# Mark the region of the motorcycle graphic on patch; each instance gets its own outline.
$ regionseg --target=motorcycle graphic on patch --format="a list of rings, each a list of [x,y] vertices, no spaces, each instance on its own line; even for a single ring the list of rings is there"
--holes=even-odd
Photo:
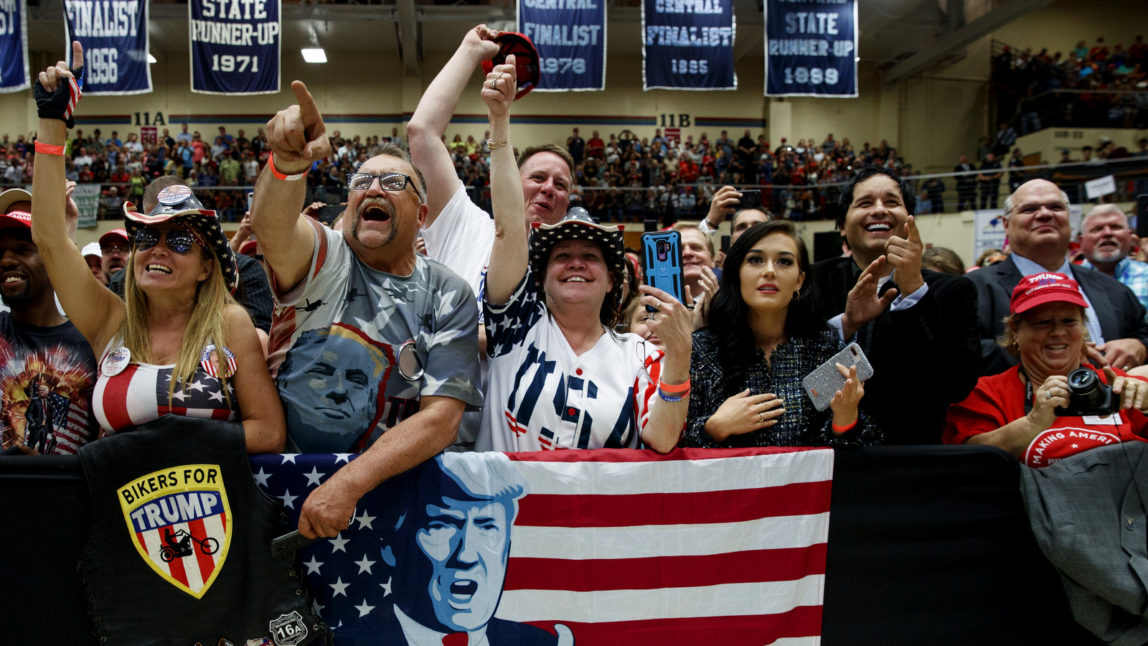
[[[227,555],[232,533],[232,518],[220,467],[207,464],[193,464],[171,467],[144,475],[129,482],[116,491],[135,549],[154,572],[174,586],[198,599],[206,593],[222,568]]]

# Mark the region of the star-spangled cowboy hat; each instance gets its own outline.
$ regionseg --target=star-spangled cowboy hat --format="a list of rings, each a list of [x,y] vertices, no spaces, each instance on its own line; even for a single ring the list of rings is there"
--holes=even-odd
[[[133,202],[126,202],[123,207],[125,225],[130,239],[134,240],[137,231],[145,227],[171,221],[191,228],[198,232],[215,253],[228,290],[234,294],[238,283],[238,274],[236,261],[216,212],[204,208],[202,204],[194,195],[191,188],[182,184],[174,184],[161,190],[157,197],[157,205],[146,215],[138,212]]]
[[[595,223],[584,208],[576,206],[570,208],[562,220],[555,224],[549,225],[536,222],[532,224],[533,231],[530,241],[530,262],[536,279],[541,281],[552,249],[559,242],[567,240],[585,240],[595,243],[601,248],[605,262],[609,270],[617,276],[619,284],[614,287],[620,289],[620,279],[624,274],[625,260],[623,227],[620,225],[608,226]]]

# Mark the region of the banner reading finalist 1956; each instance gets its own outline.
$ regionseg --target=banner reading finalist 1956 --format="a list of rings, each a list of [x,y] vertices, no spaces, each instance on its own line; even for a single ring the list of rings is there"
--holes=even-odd
[[[24,0],[0,0],[0,93],[9,93],[24,90],[30,87],[29,78],[29,65],[27,48],[26,5]]]
[[[122,95],[152,92],[149,62],[148,3],[144,0],[64,0],[67,61],[72,64],[71,41],[78,41],[83,45],[85,68],[83,91],[85,95]]]
[[[539,52],[541,72],[539,91],[596,91],[605,89],[605,53],[606,23],[605,0],[518,0],[518,31],[529,37]]]
[[[277,93],[280,88],[281,17],[280,0],[249,0],[244,2],[224,0],[189,0],[189,33],[191,52],[191,90],[198,93],[235,95]]]
[[[856,0],[768,0],[765,4],[765,94],[771,96],[857,97],[857,13]]]
[[[723,89],[734,90],[738,86],[733,61],[735,26],[732,0],[643,0],[642,6],[644,67],[643,72],[644,90],[658,89],[707,90]]]

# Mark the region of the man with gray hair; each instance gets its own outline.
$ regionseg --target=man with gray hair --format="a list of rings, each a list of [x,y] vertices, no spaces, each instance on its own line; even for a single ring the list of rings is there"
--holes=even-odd
[[[1130,227],[1126,214],[1115,204],[1102,204],[1093,208],[1082,220],[1080,239],[1082,252],[1087,256],[1083,266],[1093,268],[1117,280],[1130,288],[1144,306],[1148,309],[1148,264],[1134,260],[1130,256],[1131,251],[1137,247],[1139,241]]]
[[[1088,360],[1099,366],[1111,365],[1125,370],[1143,364],[1148,356],[1148,324],[1145,320],[1145,307],[1127,286],[1098,271],[1072,264],[1066,258],[1071,233],[1068,196],[1054,183],[1040,178],[1024,183],[1005,200],[1004,218],[1010,253],[1006,260],[968,274],[978,291],[982,354],[981,375],[989,375],[1001,372],[1017,362],[1018,358],[1004,352],[997,342],[1004,329],[1004,319],[1008,315],[1011,292],[1023,277],[1045,272],[1055,272],[1070,276],[1079,283],[1083,296],[1090,306],[1085,309],[1086,325],[1090,340]]]
[[[445,453],[396,481],[383,522],[390,522],[393,530],[384,534],[381,558],[392,570],[393,610],[369,614],[360,629],[366,642],[415,645],[468,644],[562,645],[574,643],[569,628],[559,623],[554,626],[556,634],[530,625],[493,617],[502,596],[511,544],[511,530],[519,509],[518,501],[528,493],[526,480],[504,453],[471,454]],[[343,630],[339,637],[359,644],[359,635]]]

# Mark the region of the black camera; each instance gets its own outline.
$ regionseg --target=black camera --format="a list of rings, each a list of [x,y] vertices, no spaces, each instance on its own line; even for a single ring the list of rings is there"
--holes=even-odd
[[[1056,408],[1054,413],[1058,416],[1106,416],[1118,411],[1120,404],[1119,396],[1115,394],[1110,386],[1101,382],[1097,376],[1092,370],[1085,368],[1078,368],[1069,373],[1067,378],[1069,393],[1069,406]]]

